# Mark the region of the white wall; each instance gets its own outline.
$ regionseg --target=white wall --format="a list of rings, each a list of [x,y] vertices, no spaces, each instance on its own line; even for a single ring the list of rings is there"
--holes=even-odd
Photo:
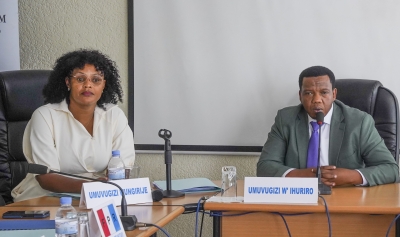
[[[119,68],[125,94],[127,96],[127,78],[128,70],[127,66],[128,50],[127,0],[121,0],[19,0],[19,15],[21,62],[21,69],[51,69],[55,60],[64,53],[80,48],[90,47],[101,51],[115,60]],[[254,176],[258,156],[173,155],[172,178],[207,177],[211,179],[220,179],[220,168],[225,165],[235,165],[238,170],[238,175],[241,180],[245,176]],[[135,162],[142,167],[142,177],[148,177],[152,180],[160,180],[165,179],[165,168],[163,154],[138,154]],[[166,227],[172,236],[177,237],[194,236],[194,214],[188,214],[180,217]],[[208,219],[205,223],[205,230],[202,236],[211,236],[212,221]],[[127,102],[120,105],[126,114],[127,111]],[[159,237],[164,235],[159,232]],[[123,101],[127,101],[126,96]]]
[[[81,48],[90,48],[97,49],[111,57],[118,65],[124,88],[127,88],[127,51],[128,47],[127,24],[127,1],[123,0],[114,1],[106,0],[98,0],[94,1],[86,0],[70,0],[66,1],[56,0],[19,0],[20,37],[21,63],[21,69],[51,69],[56,59],[67,52]],[[126,105],[122,103],[121,107],[126,112]],[[126,96],[127,92],[126,90],[124,100],[127,101]]]

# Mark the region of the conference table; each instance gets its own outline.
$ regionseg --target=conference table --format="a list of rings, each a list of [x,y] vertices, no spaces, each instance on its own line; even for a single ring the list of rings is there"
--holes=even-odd
[[[205,201],[204,209],[224,216],[222,217],[214,217],[213,230],[213,236],[289,236],[284,221],[280,215],[283,215],[292,236],[328,236],[328,222],[324,202],[320,197],[316,205],[273,204],[255,203],[222,203]],[[332,236],[385,236],[390,224],[400,212],[400,183],[368,187],[333,187],[331,195],[324,195],[330,215]],[[165,198],[158,202],[147,204],[128,205],[128,214],[135,214],[139,222],[158,224],[161,228],[189,209],[195,210],[198,200],[204,196],[212,196],[214,193],[196,193],[177,198]],[[53,197],[41,197],[7,205],[0,208],[0,215],[9,210],[50,210],[51,214],[48,219],[53,219],[59,206],[59,198]],[[126,232],[126,236],[151,236],[159,230],[155,227],[141,228]],[[244,196],[244,180],[238,180],[238,196]],[[78,211],[91,211],[79,208],[79,200],[73,200],[73,204]],[[394,225],[388,236],[399,236]],[[221,183],[215,180],[216,185]]]
[[[266,204],[260,203],[228,203],[206,202],[203,209],[214,211],[222,211],[221,215],[234,215],[232,216],[225,216],[216,220],[221,223],[214,223],[214,236],[289,236],[284,222],[280,214],[284,217],[292,236],[328,236],[328,221],[323,200],[319,197],[317,205]],[[329,210],[330,216],[332,236],[357,236],[370,237],[385,236],[390,224],[400,212],[400,184],[396,183],[370,187],[340,187],[332,188],[332,195],[323,195],[326,201]],[[243,196],[244,192],[244,185],[243,181],[238,181],[238,196]],[[396,224],[391,229],[389,236],[396,236]]]
[[[134,214],[137,218],[138,222],[155,224],[162,227],[174,220],[174,219],[185,212],[185,206],[195,207],[200,197],[204,196],[204,193],[197,193],[195,194],[188,194],[183,197],[175,198],[165,198],[158,202],[149,203],[132,205],[128,205],[128,214],[130,215]],[[59,197],[54,197],[46,196],[13,203],[5,206],[0,207],[0,216],[7,211],[20,211],[46,210],[50,210],[50,215],[47,219],[54,220],[56,212],[60,205]],[[144,228],[137,228],[132,231],[127,231],[125,232],[128,237],[136,236],[141,237],[153,236],[159,229],[155,227],[146,227]],[[79,200],[73,199],[72,204],[78,212],[88,212],[91,210],[87,209],[79,208]],[[120,211],[119,207],[116,208]]]
[[[128,214],[134,214],[137,218],[139,222],[146,223],[151,223],[156,224],[161,227],[164,226],[180,215],[184,212],[184,207],[181,205],[169,205],[165,206],[160,203],[157,205],[128,205]],[[0,207],[0,215],[2,216],[3,213],[10,210],[16,211],[21,210],[50,210],[50,217],[45,219],[54,219],[56,212],[59,207],[59,198],[55,197],[41,197],[37,198],[28,200],[14,203],[6,206]],[[155,227],[147,227],[145,228],[137,228],[132,231],[127,231],[125,232],[128,237],[134,236],[145,237],[154,235],[159,229]],[[79,208],[79,200],[73,200],[73,205],[78,212],[82,211],[87,212],[91,210]],[[119,207],[116,208],[120,211]]]

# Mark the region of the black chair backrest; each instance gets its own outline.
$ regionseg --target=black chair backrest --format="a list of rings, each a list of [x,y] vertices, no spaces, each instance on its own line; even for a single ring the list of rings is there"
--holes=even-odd
[[[27,162],[23,153],[22,146],[22,141],[25,128],[33,112],[39,107],[45,103],[42,94],[43,87],[47,83],[51,70],[18,70],[16,71],[10,71],[0,72],[0,194],[6,203],[14,202],[11,196],[11,190],[23,180],[27,173]]]
[[[399,106],[395,94],[383,86],[379,81],[362,79],[337,79],[335,84],[337,89],[337,99],[349,106],[359,109],[371,115],[375,121],[375,126],[381,136],[384,140],[387,147],[394,157],[397,162],[399,162]]]

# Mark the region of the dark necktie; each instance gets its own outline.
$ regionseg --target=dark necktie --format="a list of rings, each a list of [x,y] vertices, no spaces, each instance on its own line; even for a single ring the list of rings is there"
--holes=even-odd
[[[310,122],[311,124],[313,129],[309,142],[308,150],[307,163],[307,168],[316,167],[317,167],[318,157],[318,149],[319,141],[318,130],[319,126],[317,123],[317,122],[312,121]]]

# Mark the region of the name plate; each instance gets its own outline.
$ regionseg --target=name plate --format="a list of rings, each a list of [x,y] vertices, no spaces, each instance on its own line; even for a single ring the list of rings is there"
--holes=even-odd
[[[264,203],[279,204],[283,203],[288,204],[317,204],[318,200],[318,178],[295,178],[273,177],[245,177],[244,190],[244,203]]]
[[[94,215],[96,220],[96,225],[91,224],[90,236],[95,236],[118,237],[127,237],[125,232],[119,215],[112,200],[109,200],[99,206],[92,208],[92,215]],[[91,228],[94,226],[96,228]]]
[[[81,192],[80,204],[79,207],[84,208],[90,209],[94,207],[98,206],[108,200],[113,200],[115,204],[120,205],[122,196],[119,188],[111,184],[104,183],[100,182],[89,182],[83,184]],[[150,185],[149,178],[139,178],[137,179],[132,179],[114,180],[110,181],[120,186],[124,191],[125,196],[127,204],[131,204],[153,202],[152,197]]]

